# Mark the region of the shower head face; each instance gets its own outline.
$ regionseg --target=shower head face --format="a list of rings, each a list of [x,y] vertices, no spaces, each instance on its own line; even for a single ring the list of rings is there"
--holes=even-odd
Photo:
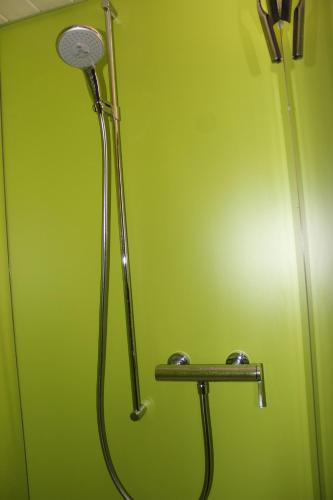
[[[104,47],[102,38],[99,32],[95,29],[91,27],[83,25],[76,25],[64,29],[59,35],[57,39],[57,50],[59,55],[64,62],[72,66],[82,69],[93,67],[102,57],[104,53]]]

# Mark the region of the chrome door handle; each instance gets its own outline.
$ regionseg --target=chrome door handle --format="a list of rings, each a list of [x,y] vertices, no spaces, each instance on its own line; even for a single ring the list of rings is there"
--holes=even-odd
[[[226,364],[189,364],[189,357],[183,353],[175,353],[169,359],[168,364],[163,364],[156,366],[155,373],[155,379],[158,381],[190,381],[199,383],[202,382],[256,382],[258,385],[258,405],[261,409],[267,406],[266,400],[263,364],[259,363],[251,364],[244,353],[243,352],[233,353],[227,358]]]
[[[281,50],[274,30],[274,24],[281,21],[291,22],[292,0],[281,0],[279,3],[278,0],[267,0],[267,4],[268,12],[266,12],[262,6],[261,0],[257,0],[257,8],[260,20],[266,41],[272,62],[277,63],[281,62],[282,58]],[[293,21],[293,58],[298,59],[303,57],[304,36],[305,0],[299,0],[294,12]]]
[[[262,7],[261,0],[257,0],[257,7],[259,16],[266,41],[272,62],[275,63],[279,63],[282,61],[282,57],[281,52],[274,29],[274,25],[276,17],[275,6],[274,2],[270,2],[271,7],[270,8],[272,15],[266,12]]]
[[[298,59],[303,57],[304,35],[305,10],[305,0],[300,0],[294,12],[294,20],[293,43],[293,58]]]

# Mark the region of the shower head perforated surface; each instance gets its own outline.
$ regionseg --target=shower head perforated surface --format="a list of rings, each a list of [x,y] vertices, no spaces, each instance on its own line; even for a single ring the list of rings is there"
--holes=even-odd
[[[83,25],[74,25],[63,30],[58,36],[56,45],[58,53],[64,62],[72,66],[83,69],[93,66],[101,59],[104,53],[104,49],[102,37],[98,31],[91,27]]]

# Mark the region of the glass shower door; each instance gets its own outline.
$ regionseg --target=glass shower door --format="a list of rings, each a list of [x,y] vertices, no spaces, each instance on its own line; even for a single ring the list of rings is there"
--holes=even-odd
[[[332,35],[333,21],[333,9],[330,3],[307,0],[306,5],[305,39],[306,43],[303,60],[296,63],[286,56],[286,82],[288,86],[293,131],[293,148],[291,155],[292,163],[298,167],[300,189],[303,199],[307,252],[309,300],[309,320],[314,382],[314,395],[316,410],[318,453],[321,470],[322,493],[325,500],[333,497],[332,467],[333,459],[333,403],[332,390],[333,370],[331,361],[333,352],[332,332],[333,320],[332,312],[333,238],[332,223],[333,195],[333,171],[332,167],[333,149],[332,135],[333,123],[333,39]],[[287,29],[284,38],[286,53],[290,54],[291,32]]]

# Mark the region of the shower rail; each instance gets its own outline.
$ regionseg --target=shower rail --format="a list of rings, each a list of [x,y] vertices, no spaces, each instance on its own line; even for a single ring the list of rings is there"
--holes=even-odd
[[[102,0],[102,6],[105,17],[106,39],[109,79],[111,102],[111,110],[110,116],[112,124],[114,153],[115,157],[116,175],[116,185],[118,204],[118,212],[120,233],[121,261],[126,322],[129,364],[132,396],[132,404],[133,410],[130,416],[133,421],[141,419],[147,409],[147,405],[141,401],[135,334],[135,327],[133,305],[129,254],[128,245],[127,228],[124,187],[122,154],[120,128],[120,115],[118,102],[116,78],[115,57],[113,39],[113,31],[112,20],[117,17],[117,13],[108,0]]]

